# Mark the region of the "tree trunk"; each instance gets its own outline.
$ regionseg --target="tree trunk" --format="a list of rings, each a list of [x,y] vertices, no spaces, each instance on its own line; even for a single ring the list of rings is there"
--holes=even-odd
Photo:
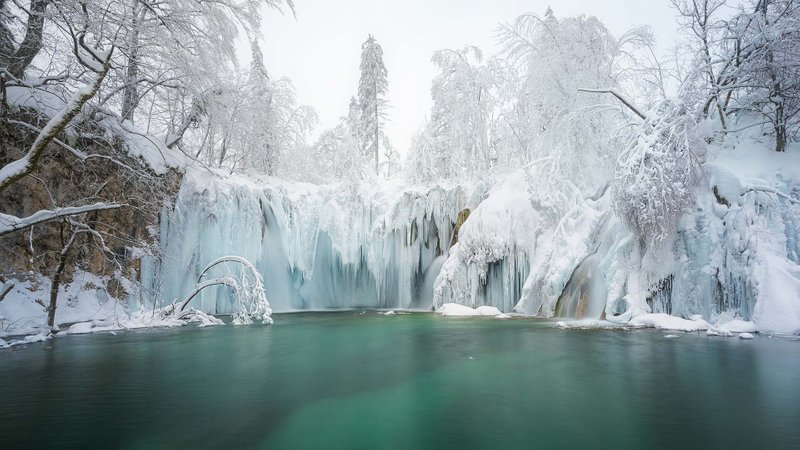
[[[139,48],[139,37],[140,9],[139,2],[134,0],[133,4],[132,21],[132,29],[128,45],[128,62],[126,70],[125,84],[121,114],[123,120],[128,120],[133,122],[135,110],[137,108],[139,100],[138,95],[138,86],[137,82],[138,76]]]
[[[787,132],[786,125],[787,124],[783,123],[775,127],[776,139],[776,148],[775,148],[777,152],[785,152],[786,147],[787,143]]]
[[[54,326],[58,295],[62,276],[67,262],[69,253],[78,235],[76,232],[73,231],[68,241],[64,244],[60,253],[59,254],[59,263],[51,278],[50,301],[47,311],[47,325],[52,330]]]
[[[25,70],[42,48],[42,43],[45,15],[46,9],[51,0],[32,0],[29,8],[30,14],[27,22],[25,36],[18,49],[14,52],[13,45],[7,41],[10,36],[10,32],[4,25],[0,31],[0,67],[7,67],[8,72],[13,76],[17,78],[23,78]]]
[[[375,133],[374,142],[375,166],[376,174],[379,174],[379,134],[380,132],[378,100],[377,79],[374,84],[374,91],[375,95],[374,102],[375,124],[375,128],[374,133]]]

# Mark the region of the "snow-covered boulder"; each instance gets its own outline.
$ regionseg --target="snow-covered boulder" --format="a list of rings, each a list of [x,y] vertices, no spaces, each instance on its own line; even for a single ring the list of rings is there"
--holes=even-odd
[[[655,314],[646,314],[635,317],[628,322],[628,326],[636,328],[651,328],[689,332],[698,331],[705,331],[713,327],[706,320],[689,320],[661,313]]]

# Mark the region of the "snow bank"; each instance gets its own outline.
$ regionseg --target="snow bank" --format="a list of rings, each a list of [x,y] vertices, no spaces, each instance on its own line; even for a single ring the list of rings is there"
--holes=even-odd
[[[557,322],[556,327],[564,329],[592,330],[615,329],[619,329],[623,328],[623,325],[605,320],[587,319],[581,319],[583,320],[561,321]]]
[[[487,306],[482,306],[477,308],[473,308],[455,303],[447,303],[436,309],[436,312],[444,316],[462,317],[481,316],[492,316],[497,317],[503,314],[498,308]]]
[[[750,321],[746,321],[739,319],[735,319],[723,323],[719,323],[715,326],[720,332],[728,334],[733,333],[754,333],[758,332],[757,326],[754,322]]]
[[[92,274],[78,270],[74,274],[72,283],[63,283],[57,306],[55,321],[56,328],[62,328],[58,334],[71,335],[133,329],[183,326],[189,323],[196,323],[200,326],[223,325],[221,320],[190,308],[182,319],[161,310],[145,309],[129,309],[128,305],[112,297],[102,288],[108,281]],[[0,348],[41,341],[51,336],[51,331],[46,324],[46,311],[40,303],[49,304],[50,281],[46,277],[41,276],[29,281],[9,280],[15,285],[0,305],[0,336],[27,336],[9,341],[5,340],[0,344]]]
[[[713,327],[706,320],[689,320],[661,313],[658,314],[646,314],[635,317],[628,322],[628,326],[636,328],[651,328],[689,332],[698,331],[705,331]]]
[[[127,313],[126,306],[111,298],[104,288],[107,280],[87,272],[76,271],[73,276],[73,282],[62,284],[57,306],[55,320],[56,326],[66,324],[91,320],[110,320],[118,315]],[[0,305],[0,336],[45,333],[49,332],[46,322],[47,311],[36,301],[49,304],[50,281],[47,277],[38,276],[28,281],[10,280],[15,285]]]
[[[191,159],[178,150],[172,150],[167,148],[163,138],[148,135],[129,122],[120,123],[119,118],[95,112],[92,119],[101,127],[106,139],[110,141],[120,140],[124,143],[129,155],[139,159],[156,174],[162,175],[171,169],[183,170],[193,163]],[[34,89],[21,86],[13,86],[8,88],[7,94],[9,104],[36,109],[47,117],[53,117],[61,113],[69,102],[70,93],[53,85],[48,85],[46,89],[41,87]],[[76,135],[75,131],[68,127],[66,133]],[[86,115],[90,108],[84,108],[82,115]],[[73,124],[80,121],[74,119]]]

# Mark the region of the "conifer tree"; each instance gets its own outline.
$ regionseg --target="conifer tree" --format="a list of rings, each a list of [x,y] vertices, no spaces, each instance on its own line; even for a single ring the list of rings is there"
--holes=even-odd
[[[358,93],[361,115],[360,119],[361,125],[361,145],[365,155],[374,154],[375,168],[377,174],[379,170],[379,152],[381,133],[381,128],[385,115],[386,103],[385,96],[388,87],[387,72],[383,62],[383,52],[381,47],[371,34],[362,46],[362,51],[360,68],[361,72]]]

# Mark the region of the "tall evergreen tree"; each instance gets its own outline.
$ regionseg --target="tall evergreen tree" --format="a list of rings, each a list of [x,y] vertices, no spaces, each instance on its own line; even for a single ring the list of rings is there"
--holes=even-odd
[[[362,46],[362,51],[360,68],[361,72],[358,94],[361,111],[361,144],[365,155],[374,154],[375,162],[375,172],[379,173],[379,152],[382,123],[385,117],[386,101],[384,97],[388,89],[387,72],[383,62],[383,52],[381,47],[371,34]]]
[[[347,127],[356,144],[357,148],[361,149],[362,145],[361,132],[361,114],[360,107],[356,98],[351,96],[351,99],[348,110],[348,114],[346,120]]]

